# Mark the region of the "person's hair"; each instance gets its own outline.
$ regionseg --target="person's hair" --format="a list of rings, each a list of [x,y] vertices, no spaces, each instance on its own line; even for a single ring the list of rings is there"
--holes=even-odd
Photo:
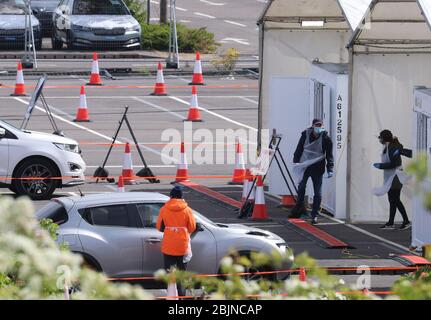
[[[402,146],[402,145],[397,137],[393,135],[391,131],[389,130],[384,130],[380,132],[379,137],[383,142],[387,142],[396,144]]]

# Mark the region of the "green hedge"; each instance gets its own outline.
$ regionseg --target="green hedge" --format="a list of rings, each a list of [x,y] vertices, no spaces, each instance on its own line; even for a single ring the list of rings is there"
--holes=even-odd
[[[135,14],[134,16],[141,26],[142,30],[142,38],[141,43],[143,49],[154,50],[161,50],[165,51],[169,49],[169,24],[146,24],[146,9],[144,3],[138,0],[125,0],[125,2],[128,6]],[[214,34],[206,30],[206,28],[189,28],[182,24],[178,23],[177,26],[178,42],[179,52],[194,52],[199,51],[202,53],[214,53],[219,45],[215,40]]]

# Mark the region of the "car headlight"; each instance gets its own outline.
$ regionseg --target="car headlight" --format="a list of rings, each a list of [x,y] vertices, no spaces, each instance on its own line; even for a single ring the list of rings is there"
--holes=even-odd
[[[92,28],[91,27],[87,27],[78,25],[72,25],[72,29],[75,31],[81,31],[88,32],[92,31]]]
[[[130,27],[126,28],[126,31],[131,32],[135,32],[133,31],[140,32],[140,26],[138,25],[137,25]]]
[[[53,143],[56,147],[64,151],[67,151],[75,153],[81,153],[81,151],[79,147],[79,145],[69,144]]]

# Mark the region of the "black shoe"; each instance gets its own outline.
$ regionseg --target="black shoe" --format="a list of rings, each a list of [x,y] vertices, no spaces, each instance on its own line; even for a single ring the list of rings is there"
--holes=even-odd
[[[402,224],[397,230],[406,230],[411,228],[412,226],[410,222],[406,222]]]
[[[385,230],[395,230],[395,225],[393,224],[386,224],[382,226],[381,225],[380,229]]]
[[[305,207],[303,206],[299,207],[295,206],[291,211],[288,217],[291,218],[297,219],[301,217],[301,215],[305,213],[306,211]]]
[[[316,225],[318,222],[317,217],[313,217],[311,220],[311,224],[314,225]]]

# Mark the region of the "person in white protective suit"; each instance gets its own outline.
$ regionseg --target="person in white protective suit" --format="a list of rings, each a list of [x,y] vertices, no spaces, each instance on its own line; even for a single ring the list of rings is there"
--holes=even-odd
[[[403,224],[397,229],[402,230],[410,229],[411,225],[404,206],[400,199],[401,192],[403,185],[407,182],[409,178],[402,170],[402,161],[401,156],[404,155],[406,150],[396,137],[395,138],[390,130],[383,130],[378,137],[380,142],[383,146],[383,150],[381,156],[381,163],[374,163],[373,165],[375,168],[383,170],[384,184],[380,187],[373,189],[373,193],[377,196],[382,196],[387,194],[390,206],[389,220],[385,225],[381,226],[381,229],[395,229],[394,221],[397,209],[398,209],[401,214],[403,219]]]
[[[331,139],[325,130],[321,119],[314,119],[311,127],[303,131],[295,152],[293,162],[293,173],[299,183],[298,188],[298,195],[295,207],[291,211],[289,218],[298,218],[306,212],[304,204],[305,195],[307,182],[310,177],[312,179],[314,192],[313,205],[311,215],[311,223],[316,225],[318,213],[320,209],[322,198],[322,188],[323,176],[325,172],[325,166],[326,164],[327,177],[331,178],[333,175],[334,162],[332,148],[333,150],[333,144]]]

